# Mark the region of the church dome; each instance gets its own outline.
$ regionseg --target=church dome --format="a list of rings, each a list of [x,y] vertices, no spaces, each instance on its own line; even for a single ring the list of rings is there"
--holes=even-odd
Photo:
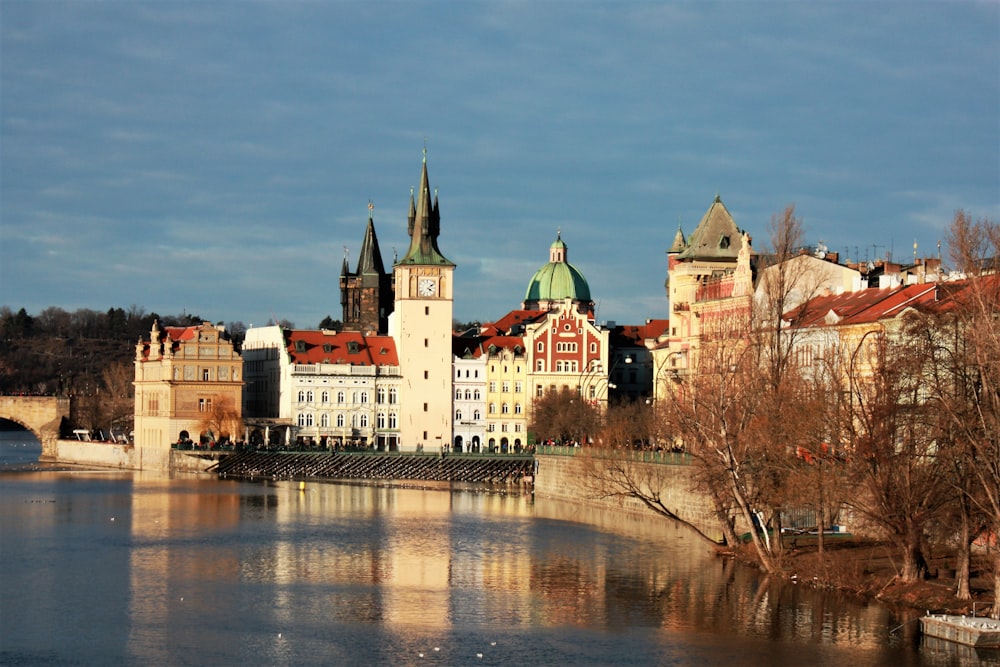
[[[580,302],[591,302],[589,284],[581,272],[567,261],[567,245],[562,241],[560,232],[555,242],[550,246],[550,261],[536,272],[529,283],[524,300],[526,305],[541,305],[545,302],[557,302],[567,298]]]

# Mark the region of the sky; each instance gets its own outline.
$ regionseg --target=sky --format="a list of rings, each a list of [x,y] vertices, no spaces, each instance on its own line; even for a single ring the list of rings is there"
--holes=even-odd
[[[439,192],[442,254],[455,263],[455,319],[492,321],[517,308],[558,233],[590,286],[598,321],[634,324],[670,316],[664,288],[667,251],[679,226],[689,235],[717,196],[762,249],[771,218],[793,204],[811,242],[861,261],[890,254],[898,262],[936,254],[956,210],[996,221],[1000,212],[1000,2],[519,2],[73,1],[0,0],[0,304],[16,310],[129,308],[258,326],[281,319],[312,329],[327,315],[340,319],[339,277],[345,253],[354,269],[372,201],[375,226],[386,267],[409,247],[406,225],[411,188],[417,186],[425,148],[431,187]]]

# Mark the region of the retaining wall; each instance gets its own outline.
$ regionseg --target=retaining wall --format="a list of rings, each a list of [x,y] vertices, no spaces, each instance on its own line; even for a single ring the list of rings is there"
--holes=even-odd
[[[537,467],[534,490],[536,497],[550,498],[575,503],[582,503],[592,507],[613,509],[642,515],[659,516],[637,499],[621,497],[600,497],[600,488],[594,482],[594,466],[601,466],[601,459],[592,459],[585,451],[573,455],[536,455]],[[659,486],[660,497],[669,510],[694,526],[708,537],[718,542],[722,542],[723,536],[710,501],[705,495],[694,489],[692,471],[690,465],[634,462],[630,464],[634,468],[636,476]]]
[[[102,442],[92,442],[73,440],[56,440],[50,452],[43,455],[43,459],[66,464],[126,470],[144,470],[200,472],[215,464],[214,460],[198,458],[177,450]]]

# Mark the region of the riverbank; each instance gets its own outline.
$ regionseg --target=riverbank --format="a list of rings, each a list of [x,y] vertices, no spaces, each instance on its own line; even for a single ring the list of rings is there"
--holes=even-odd
[[[814,540],[804,544],[801,538],[794,544],[787,544],[782,564],[785,577],[794,584],[834,590],[897,607],[917,610],[922,613],[931,612],[985,615],[994,602],[991,566],[984,557],[973,557],[971,585],[972,599],[963,601],[955,597],[955,556],[953,552],[941,551],[928,558],[929,576],[921,581],[905,584],[898,581],[900,559],[890,545],[879,541],[845,537],[827,541],[824,557],[821,561]],[[746,551],[732,554],[748,564],[755,564],[750,553]]]

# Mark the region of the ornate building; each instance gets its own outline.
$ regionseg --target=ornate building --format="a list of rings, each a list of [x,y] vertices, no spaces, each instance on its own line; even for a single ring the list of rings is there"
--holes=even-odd
[[[143,446],[168,448],[174,443],[189,441],[215,441],[227,437],[235,440],[243,437],[241,419],[243,379],[243,360],[224,330],[207,322],[197,326],[159,328],[158,322],[153,323],[149,341],[138,340],[135,353],[135,441]]]

